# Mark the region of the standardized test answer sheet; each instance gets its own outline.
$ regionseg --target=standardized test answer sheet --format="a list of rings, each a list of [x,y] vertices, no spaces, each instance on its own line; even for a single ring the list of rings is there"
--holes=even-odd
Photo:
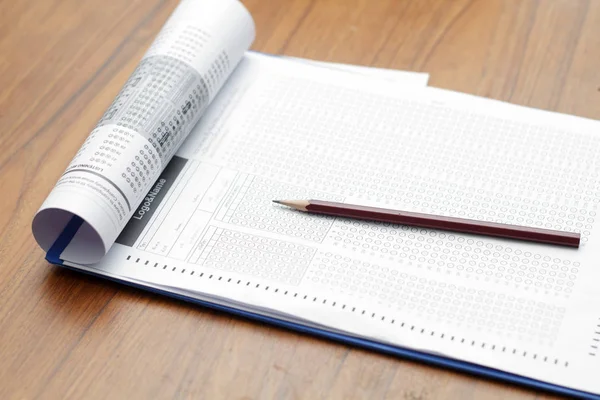
[[[600,123],[591,120],[530,109],[433,88],[423,88],[330,67],[246,52],[254,32],[250,17],[237,1],[204,0],[183,2],[61,179],[34,221],[34,234],[44,249],[49,250],[73,213],[85,220],[60,257],[66,265],[140,285],[324,329],[466,361],[600,395],[598,346],[600,341],[600,227],[596,220],[600,198]],[[309,199],[313,198],[580,232],[583,246],[577,249],[307,214],[272,204],[272,199]],[[225,47],[207,44],[217,35],[217,23],[191,29],[198,21],[188,7],[202,3],[238,22],[218,39]],[[186,60],[186,41],[211,49],[212,60],[206,67],[199,57]],[[156,108],[147,95],[164,87],[173,107]],[[163,127],[164,115],[178,116]]]
[[[285,319],[440,354],[587,391],[599,393],[598,325],[600,321],[597,208],[600,198],[598,175],[600,141],[597,122],[507,104],[431,88],[405,93],[386,82],[376,82],[260,55],[247,55],[162,175],[172,186],[156,193],[157,203],[138,210],[106,257],[92,268],[112,276]],[[306,199],[310,198],[379,205],[383,207],[582,232],[582,246],[578,249],[304,214],[271,204],[271,199]]]
[[[48,250],[73,214],[85,220],[77,235],[63,253],[63,258],[86,264],[96,262],[106,253],[154,182],[206,109],[250,46],[255,36],[255,28],[252,18],[242,4],[236,0],[183,0],[169,19],[127,82],[81,148],[37,214],[33,226],[34,236],[43,249]],[[293,60],[336,70],[355,73],[414,87],[427,85],[428,74],[362,67],[289,58]]]

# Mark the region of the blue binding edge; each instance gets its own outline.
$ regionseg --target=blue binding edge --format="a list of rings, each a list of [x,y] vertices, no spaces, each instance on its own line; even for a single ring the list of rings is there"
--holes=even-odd
[[[500,382],[507,382],[517,385],[575,398],[600,400],[600,395],[594,394],[549,383],[465,361],[458,360],[442,356],[354,337],[295,323],[202,300],[110,277],[66,265],[60,260],[60,255],[70,242],[84,221],[75,215],[69,222],[47,253],[46,260],[52,264],[88,275],[105,279],[149,292],[165,296],[236,316],[301,333],[331,340],[336,342],[382,353],[393,356],[434,366],[441,367]]]
[[[46,260],[51,263],[58,265],[62,265],[62,260],[60,257],[62,253],[69,244],[83,223],[83,219],[78,216],[73,215],[53,244],[48,251],[46,255]]]

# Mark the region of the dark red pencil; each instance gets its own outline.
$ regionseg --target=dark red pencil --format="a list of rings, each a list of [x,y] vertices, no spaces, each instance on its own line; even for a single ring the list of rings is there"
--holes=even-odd
[[[580,233],[568,232],[490,222],[404,211],[332,202],[317,200],[272,200],[276,203],[288,206],[298,210],[312,213],[366,220],[370,220],[405,225],[467,233],[537,242],[574,247],[579,247],[580,241]]]

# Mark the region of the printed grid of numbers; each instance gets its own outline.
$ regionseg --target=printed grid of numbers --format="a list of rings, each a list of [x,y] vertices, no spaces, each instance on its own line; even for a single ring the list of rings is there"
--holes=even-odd
[[[157,56],[143,59],[101,120],[99,126],[114,124],[125,127],[137,132],[147,138],[160,155],[163,162],[167,161],[184,135],[188,132],[196,121],[199,113],[207,104],[209,97],[209,91],[204,81],[195,70],[186,64],[170,57]]]
[[[256,108],[244,125],[244,135],[236,136],[223,154],[229,164],[261,175],[287,177],[299,185],[349,196],[373,200],[399,208],[502,222],[581,232],[586,243],[594,225],[600,199],[600,180],[598,174],[600,163],[600,138],[492,118],[482,115],[422,104],[413,101],[386,98],[289,78],[282,82],[274,79],[256,101]],[[287,99],[282,103],[277,101],[282,95]]]
[[[293,181],[298,186],[376,202],[394,208],[553,229],[581,232],[584,247],[594,228],[600,200],[598,173],[600,138],[560,131],[554,128],[521,124],[440,106],[435,107],[408,100],[396,99],[289,78],[282,80],[273,78],[255,101],[256,109],[243,124],[243,133],[232,138],[220,155],[233,167],[276,179]],[[406,230],[374,223],[340,221],[333,225],[324,243],[343,249],[410,264],[441,276],[460,269],[474,278],[515,288],[568,297],[576,284],[580,266],[577,261],[520,251],[518,244],[498,246],[486,238],[468,238],[427,230]],[[577,165],[566,165],[574,159],[581,160]],[[287,102],[276,101],[283,96]]]
[[[297,186],[279,182],[267,178],[248,175],[242,175],[238,191],[227,208],[219,210],[217,214],[217,219],[235,225],[260,230],[314,242],[323,242],[334,220],[333,217],[311,215],[275,205],[271,200],[278,199],[323,199],[337,201],[343,201],[342,197],[319,191],[311,190]]]
[[[306,280],[326,289],[337,289],[353,296],[368,297],[400,310],[439,321],[471,327],[510,337],[551,343],[558,335],[566,308],[545,302],[476,288],[447,283],[417,276],[401,270],[394,269],[336,254],[319,252],[306,275]]]
[[[315,248],[288,242],[216,227],[210,227],[207,231],[208,243],[199,256],[195,263],[211,268],[230,271],[252,276],[256,276],[273,281],[295,285],[299,284],[315,253]]]

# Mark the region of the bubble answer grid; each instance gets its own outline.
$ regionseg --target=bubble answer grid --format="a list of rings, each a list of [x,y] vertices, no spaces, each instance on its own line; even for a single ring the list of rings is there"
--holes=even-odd
[[[560,359],[550,354],[533,351],[528,347],[522,347],[518,348],[498,342],[460,335],[456,335],[448,331],[419,325],[411,322],[409,314],[399,319],[383,314],[378,310],[365,308],[357,296],[352,304],[336,299],[335,294],[331,292],[323,293],[319,296],[309,295],[300,288],[292,289],[271,284],[244,279],[233,278],[225,274],[204,272],[191,268],[180,268],[151,259],[144,259],[127,255],[126,261],[134,265],[140,265],[170,274],[176,274],[189,279],[195,279],[208,280],[234,286],[242,285],[274,296],[273,301],[277,301],[276,296],[289,297],[313,307],[326,307],[341,313],[351,313],[364,318],[366,323],[391,324],[404,334],[422,335],[451,343],[457,346],[476,347],[484,351],[493,352],[499,357],[515,357],[525,361],[537,362],[540,366],[545,365],[568,368],[572,365],[568,359]]]
[[[156,56],[143,59],[107,110],[98,124],[98,127],[113,124],[128,128],[140,134],[146,138],[160,155],[163,164],[167,163],[180,141],[191,129],[209,100],[210,91],[205,81],[195,69],[181,61],[170,57],[162,56]]]
[[[304,279],[329,291],[336,289],[343,293],[361,297],[368,297],[372,301],[378,301],[401,311],[456,325],[464,325],[493,333],[525,340],[552,343],[558,334],[566,310],[561,306],[531,299],[419,277],[406,272],[332,253],[318,252]]]
[[[444,106],[391,98],[289,77],[280,79],[275,75],[257,91],[247,118],[240,120],[240,135],[230,135],[215,157],[235,169],[354,199],[362,199],[389,208],[578,232],[582,234],[582,247],[586,246],[594,229],[600,200],[600,137],[510,121]],[[341,251],[353,251],[374,256],[373,260],[386,259],[420,268],[432,277],[443,277],[459,273],[474,285],[482,281],[501,288],[512,287],[524,294],[570,297],[580,271],[579,260],[526,253],[518,243],[497,245],[484,238],[465,243],[470,238],[436,231],[404,228],[382,239],[377,231],[383,224],[360,222],[364,235],[342,229],[346,224],[339,220],[334,223],[323,244],[336,246]],[[275,98],[287,98],[281,105]]]
[[[271,232],[312,242],[322,242],[326,236],[335,218],[327,216],[317,216],[299,212],[274,204],[271,200],[278,199],[308,199],[315,198],[336,201],[343,201],[343,197],[334,195],[321,191],[312,190],[276,181],[266,178],[249,175],[244,175],[239,179],[242,181],[233,200],[225,212],[220,210],[219,214],[225,214],[220,220],[234,225]]]
[[[256,276],[273,281],[295,285],[299,284],[304,274],[316,252],[316,248],[288,242],[216,227],[209,227],[208,231],[211,236],[208,241],[208,245],[201,254],[197,263],[205,267],[236,272],[247,275]]]
[[[600,138],[504,120],[474,113],[360,92],[286,77],[284,82],[274,76],[257,97],[252,111],[242,126],[244,134],[233,137],[221,154],[227,164],[246,171],[289,181],[297,185],[339,194],[345,197],[364,198],[407,210],[580,232],[584,246],[592,230],[600,201],[600,156]],[[314,103],[316,98],[325,98],[326,102]],[[571,163],[573,159],[578,159],[577,168]],[[274,99],[286,97],[281,104]]]
[[[398,225],[341,219],[334,224],[325,243],[344,250],[359,251],[370,255],[410,266],[442,272],[460,273],[465,278],[489,281],[506,285],[535,289],[550,294],[568,297],[576,282],[580,266],[579,262],[566,259],[552,258],[546,255],[524,251],[478,239],[468,238],[455,234]]]

